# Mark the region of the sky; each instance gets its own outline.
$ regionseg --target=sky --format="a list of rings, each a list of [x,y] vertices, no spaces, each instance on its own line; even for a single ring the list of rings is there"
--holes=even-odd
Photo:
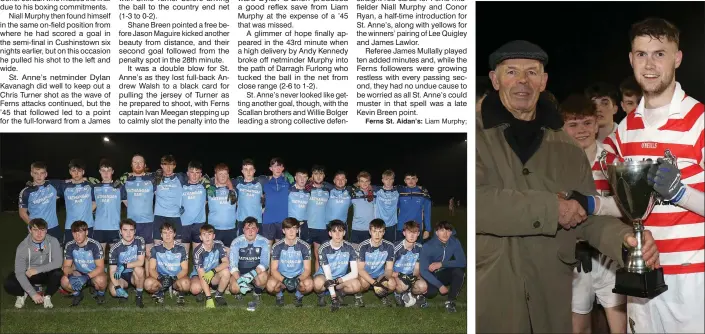
[[[171,153],[177,161],[176,171],[185,171],[189,160],[198,160],[204,165],[204,172],[212,176],[214,165],[223,161],[231,168],[231,176],[239,176],[242,159],[249,158],[255,160],[256,174],[272,174],[268,169],[269,158],[276,156],[283,158],[287,168],[293,175],[298,168],[309,170],[315,163],[326,167],[326,180],[332,182],[333,174],[338,170],[344,170],[347,174],[348,184],[353,184],[358,171],[365,170],[372,174],[372,184],[381,184],[381,172],[391,168],[396,174],[396,182],[401,185],[405,171],[413,171],[419,176],[419,184],[428,188],[435,204],[448,203],[448,199],[453,196],[465,203],[467,195],[467,134],[373,134],[369,133],[283,134],[63,134],[52,134],[0,134],[0,166],[4,183],[2,190],[3,206],[16,205],[17,195],[26,181],[30,180],[29,167],[34,160],[42,160],[48,164],[49,178],[68,178],[68,162],[74,158],[81,158],[87,166],[87,175],[99,178],[98,163],[102,157],[110,159],[119,175],[130,170],[130,162],[132,155],[138,152],[145,156],[148,167],[152,170],[158,169],[160,156]],[[104,136],[111,138],[109,144],[103,141]]]
[[[630,50],[629,31],[632,24],[651,16],[664,18],[675,24],[680,30],[680,47],[683,53],[683,61],[675,76],[687,94],[705,102],[705,20],[705,1],[688,2],[500,2],[476,2],[476,60],[477,76],[489,74],[488,56],[502,45],[512,40],[524,39],[537,44],[549,54],[548,68],[548,89],[561,100],[571,93],[582,93],[585,87],[596,81],[605,81],[617,87],[622,80],[633,73],[627,56]]]

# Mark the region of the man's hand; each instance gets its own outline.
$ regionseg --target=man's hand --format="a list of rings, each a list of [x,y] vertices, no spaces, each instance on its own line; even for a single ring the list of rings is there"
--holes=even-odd
[[[115,280],[120,280],[120,278],[122,274],[126,268],[126,264],[119,264],[116,269],[116,271],[113,276]]]
[[[654,190],[660,194],[663,198],[672,202],[678,202],[685,191],[685,187],[681,180],[681,173],[678,167],[662,158],[658,158],[656,164],[652,165],[648,173],[647,178],[648,183],[653,186]]]
[[[564,229],[568,230],[571,228],[576,226],[584,221],[587,217],[586,212],[578,202],[574,200],[566,200],[559,197],[559,223]]]
[[[589,273],[592,269],[592,255],[593,251],[591,246],[585,241],[581,241],[576,244],[575,256],[578,261],[577,269],[579,273],[582,272]]]
[[[428,268],[430,272],[434,272],[439,269],[441,268],[442,264],[441,262],[435,262],[431,264],[430,264]]]
[[[657,269],[660,267],[659,254],[658,250],[651,232],[648,230],[644,230],[643,234],[642,253],[642,257],[646,265],[652,269]],[[624,238],[625,244],[630,247],[637,247],[637,241],[633,233],[628,233]]]
[[[33,300],[35,304],[43,304],[43,297],[39,294],[34,294],[36,295],[32,296],[32,300]]]
[[[37,270],[35,268],[31,268],[26,271],[26,275],[29,279],[30,278],[35,275],[37,274]]]
[[[229,190],[228,193],[228,199],[231,205],[235,205],[237,201],[237,196],[235,190]]]
[[[449,290],[446,286],[442,286],[439,288],[439,292],[444,295],[448,293],[449,291]]]
[[[76,276],[74,272],[74,276],[69,277],[69,282],[73,291],[81,291],[83,287],[88,280],[88,275],[80,275]]]
[[[430,231],[424,231],[423,234],[423,238],[424,240],[429,238],[430,236]]]
[[[212,283],[211,282],[211,281],[216,274],[215,270],[211,270],[207,272],[203,275],[203,277],[204,281],[208,284]]]

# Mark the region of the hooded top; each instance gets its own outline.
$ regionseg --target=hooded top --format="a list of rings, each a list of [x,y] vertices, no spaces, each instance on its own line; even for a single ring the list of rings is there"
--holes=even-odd
[[[42,243],[38,244],[32,240],[31,234],[28,234],[26,238],[18,245],[15,258],[15,274],[18,281],[24,290],[30,297],[34,296],[36,292],[25,273],[28,269],[33,268],[37,271],[37,274],[51,271],[62,267],[62,251],[59,243],[57,239],[47,234]]]

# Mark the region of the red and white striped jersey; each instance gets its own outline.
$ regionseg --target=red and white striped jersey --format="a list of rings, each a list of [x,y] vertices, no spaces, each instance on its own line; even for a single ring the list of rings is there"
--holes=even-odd
[[[602,196],[610,196],[611,190],[608,182],[600,167],[599,159],[602,152],[606,150],[600,142],[596,142],[597,146],[596,155],[592,162],[592,173],[596,188],[598,193]],[[607,172],[607,166],[613,163],[617,157],[616,155],[608,151],[606,159],[606,165],[602,166],[605,168],[605,172]]]
[[[677,159],[677,164],[680,170],[683,184],[703,192],[705,183],[705,173],[702,166],[705,153],[705,128],[704,105],[686,94],[677,82],[675,91],[668,110],[668,121],[660,127],[647,126],[644,122],[644,102],[643,98],[635,111],[631,113],[620,123],[616,133],[604,140],[604,148],[624,158],[635,160],[647,158],[656,159],[664,156],[665,149],[669,149]],[[680,274],[705,272],[705,218],[688,210],[664,201],[659,201],[644,222],[645,227],[651,231],[660,253],[660,262],[666,274]]]

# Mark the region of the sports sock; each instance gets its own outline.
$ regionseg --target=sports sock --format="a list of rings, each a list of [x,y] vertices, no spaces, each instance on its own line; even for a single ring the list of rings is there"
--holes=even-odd
[[[222,297],[222,292],[216,290],[215,295],[215,297]]]
[[[279,291],[276,295],[277,298],[282,298],[283,296],[283,291]]]
[[[74,296],[76,296],[80,294],[80,291],[75,291],[71,294]]]
[[[298,290],[296,290],[295,294],[296,298],[302,298],[303,296],[303,294]]]
[[[137,288],[136,290],[136,294],[138,297],[142,297],[143,291],[143,289],[141,288]]]
[[[104,296],[105,292],[106,291],[97,291],[97,295],[100,296]]]

